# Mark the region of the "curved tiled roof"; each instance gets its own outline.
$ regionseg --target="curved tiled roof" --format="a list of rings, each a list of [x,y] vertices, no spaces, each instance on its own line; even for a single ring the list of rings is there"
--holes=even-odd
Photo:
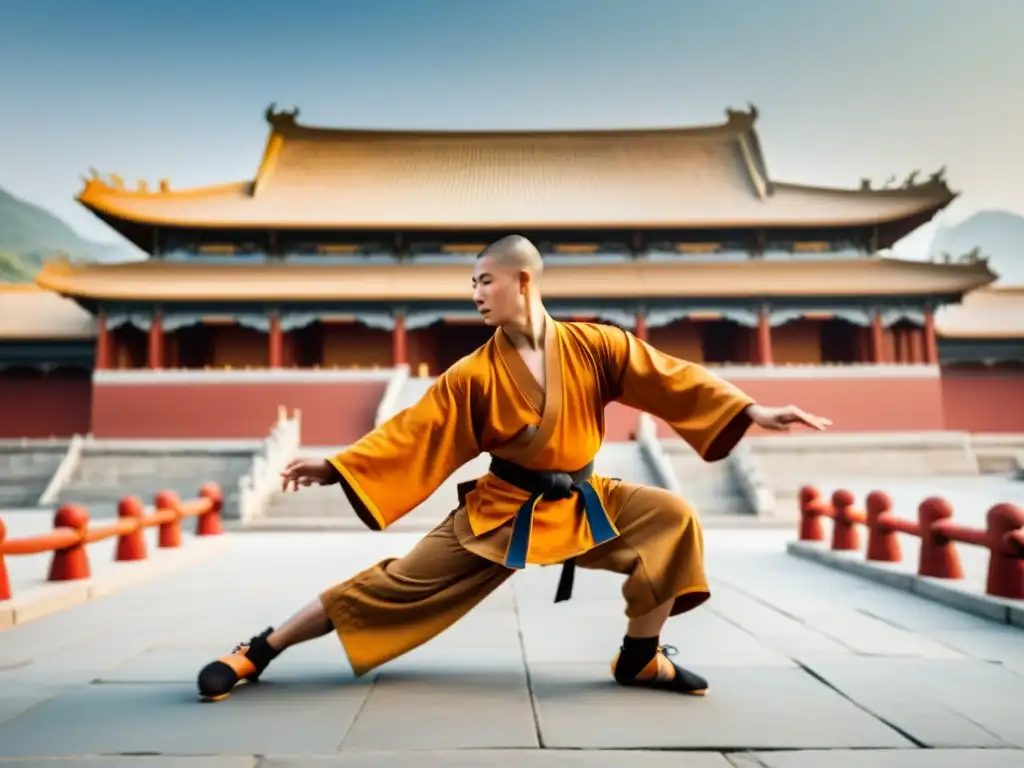
[[[67,340],[90,339],[95,335],[95,319],[73,300],[30,284],[0,284],[0,340],[7,341],[44,339],[55,340]]]
[[[757,112],[748,112],[727,111],[728,120],[716,126],[656,129],[492,132],[351,130],[310,127],[297,123],[296,113],[267,113],[271,128],[261,165],[253,181],[177,191],[162,183],[156,190],[128,190],[120,179],[89,178],[78,200],[105,218],[163,226],[370,229],[618,228],[691,228],[798,226],[865,226],[930,215],[955,198],[938,173],[922,183],[895,189],[832,189],[773,182],[767,175],[754,125]]]
[[[977,290],[965,295],[961,304],[942,307],[936,314],[936,329],[941,337],[953,339],[995,338],[1014,339],[1024,339],[1024,287],[993,287]]]
[[[651,261],[587,264],[553,264],[544,268],[544,295],[551,299],[580,299],[707,298],[775,296],[779,297],[957,295],[991,283],[996,277],[984,263],[943,264],[868,257],[844,260],[715,262]],[[180,301],[380,301],[438,300],[471,301],[470,268],[462,264],[414,264],[393,265],[203,264],[188,262],[145,261],[121,264],[96,265],[49,262],[36,279],[40,286],[65,295],[95,300]]]

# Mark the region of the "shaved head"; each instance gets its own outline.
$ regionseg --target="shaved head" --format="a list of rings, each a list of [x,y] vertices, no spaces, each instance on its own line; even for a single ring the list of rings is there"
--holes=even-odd
[[[525,325],[532,312],[531,307],[540,301],[540,278],[543,271],[543,262],[540,252],[530,240],[520,235],[508,235],[487,246],[477,257],[473,276],[474,302],[488,325]]]
[[[478,259],[488,257],[496,264],[503,268],[514,271],[526,271],[538,278],[543,271],[543,262],[540,252],[528,238],[514,234],[503,237],[488,246],[479,254]]]

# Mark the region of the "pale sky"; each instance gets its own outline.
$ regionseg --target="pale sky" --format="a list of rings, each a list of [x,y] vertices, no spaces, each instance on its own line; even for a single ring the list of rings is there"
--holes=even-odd
[[[949,184],[964,194],[945,215],[951,224],[984,207],[1024,211],[1024,2],[1013,0],[679,0],[433,0],[319,0],[182,0],[151,5],[139,0],[9,0],[0,4],[0,186],[58,214],[86,237],[108,242],[117,236],[73,200],[89,167],[135,180],[169,178],[176,188],[252,178],[268,132],[262,113],[270,102],[301,109],[301,122],[326,126],[429,128],[559,128],[705,124],[722,121],[725,108],[755,103],[761,112],[758,129],[773,179],[856,188],[864,175],[879,183],[920,169],[922,177],[945,164]]]

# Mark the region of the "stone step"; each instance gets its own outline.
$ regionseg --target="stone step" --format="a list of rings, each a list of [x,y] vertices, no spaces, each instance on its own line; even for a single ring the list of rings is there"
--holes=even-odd
[[[0,486],[30,486],[41,485],[41,491],[45,488],[53,474],[52,471],[20,471],[0,474]]]
[[[195,499],[204,483],[213,481],[220,485],[224,493],[225,516],[232,516],[237,508],[239,479],[251,468],[252,455],[236,450],[221,453],[205,451],[191,453],[179,451],[132,453],[124,450],[100,451],[95,449],[83,455],[72,476],[58,494],[56,504],[75,503],[85,505],[93,518],[116,516],[117,503],[126,496],[138,496],[149,506],[159,491],[173,491],[183,499]]]
[[[0,486],[0,511],[5,509],[26,508],[33,508],[37,507],[37,503],[40,496],[45,489],[45,484],[37,488],[25,486]]]
[[[67,452],[67,445],[56,445],[43,447],[5,447],[0,453],[0,508],[17,508],[36,507],[39,498],[45,490]]]
[[[706,462],[680,441],[667,441],[666,449],[680,486],[681,493],[696,509],[702,519],[706,516],[751,516],[752,512],[748,503],[742,492],[731,463],[727,461]]]

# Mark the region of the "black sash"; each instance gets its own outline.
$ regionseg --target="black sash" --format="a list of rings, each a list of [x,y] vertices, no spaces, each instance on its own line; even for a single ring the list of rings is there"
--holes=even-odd
[[[554,500],[570,498],[575,492],[583,497],[585,513],[596,545],[613,538],[617,535],[595,490],[589,481],[595,465],[592,461],[582,468],[573,472],[544,471],[527,469],[504,459],[492,456],[490,471],[498,478],[531,494],[530,498],[521,507],[516,514],[505,562],[506,566],[514,568],[525,568],[532,527],[532,518],[534,507],[539,500]],[[555,598],[556,603],[570,599],[575,573],[575,557],[564,562]]]

